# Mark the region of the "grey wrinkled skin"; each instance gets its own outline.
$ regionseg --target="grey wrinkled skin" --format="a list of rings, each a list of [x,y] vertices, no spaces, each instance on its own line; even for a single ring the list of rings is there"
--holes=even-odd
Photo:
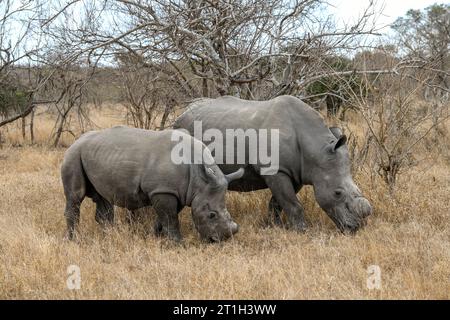
[[[61,170],[62,179],[66,201],[65,215],[67,220],[68,238],[72,239],[79,220],[81,202],[87,195],[96,203],[96,221],[103,225],[114,222],[114,205],[126,208],[132,211],[149,205],[153,206],[157,214],[155,229],[156,234],[165,235],[176,241],[182,241],[178,218],[178,214],[184,206],[191,206],[194,224],[201,237],[208,241],[219,241],[227,239],[238,231],[238,226],[232,219],[225,206],[225,194],[229,182],[242,176],[243,170],[225,176],[216,164],[205,165],[201,164],[174,164],[171,158],[172,148],[178,141],[171,142],[172,130],[162,131],[151,131],[120,126],[100,131],[92,131],[83,135],[66,151]],[[201,144],[200,151],[206,148],[201,142],[185,134],[186,139],[194,144]]]
[[[290,227],[301,231],[305,230],[306,225],[302,206],[296,196],[303,185],[313,185],[316,200],[341,231],[353,233],[365,224],[366,218],[372,211],[370,203],[363,196],[351,177],[349,155],[345,137],[338,128],[327,128],[319,113],[297,98],[290,96],[281,96],[268,101],[248,101],[229,96],[214,99],[201,99],[193,102],[175,122],[174,128],[183,128],[194,134],[193,121],[201,121],[203,131],[212,128],[220,130],[225,136],[225,129],[278,129],[280,133],[279,138],[279,171],[274,175],[260,175],[261,164],[251,164],[247,161],[245,165],[218,164],[224,173],[230,172],[245,167],[245,173],[243,178],[230,184],[228,189],[242,192],[268,188],[272,191],[272,197],[269,203],[269,216],[275,224],[281,224],[280,211],[285,210]],[[246,149],[247,155],[249,150],[247,144]],[[206,145],[209,141],[203,141]]]

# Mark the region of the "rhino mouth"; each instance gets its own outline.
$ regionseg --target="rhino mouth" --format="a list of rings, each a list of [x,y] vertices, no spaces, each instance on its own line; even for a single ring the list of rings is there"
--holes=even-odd
[[[340,229],[341,233],[345,235],[355,235],[356,233],[360,228],[360,226],[350,225],[345,225],[341,228]]]
[[[342,233],[345,234],[353,235],[356,234],[357,231],[364,228],[367,224],[367,219],[363,218],[353,224],[341,224],[343,225],[339,228]]]
[[[361,227],[361,225],[359,224],[346,224],[339,222],[334,221],[337,226],[340,232],[345,235],[355,235],[357,232]]]
[[[337,211],[336,209],[331,213],[334,213],[329,215],[331,219],[335,224],[341,233],[347,235],[355,235],[357,231],[367,225],[367,218],[352,219],[352,221],[346,221],[337,217]]]

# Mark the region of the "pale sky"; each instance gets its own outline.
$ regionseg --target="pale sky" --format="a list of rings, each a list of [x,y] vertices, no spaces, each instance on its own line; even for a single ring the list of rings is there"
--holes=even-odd
[[[383,14],[378,17],[377,22],[377,27],[381,27],[390,24],[395,21],[397,17],[404,16],[409,9],[423,9],[435,3],[441,4],[444,3],[449,3],[450,0],[445,1],[433,0],[375,0],[376,8],[384,8]],[[364,10],[369,4],[370,0],[329,0],[329,3],[336,7],[330,11],[334,15],[336,19],[342,22],[349,22],[353,21],[362,14]]]
[[[385,35],[388,39],[391,30],[388,26],[392,23],[400,16],[404,16],[409,9],[423,9],[435,3],[441,4],[450,2],[450,0],[372,0],[328,0],[328,5],[325,14],[330,16],[340,25],[346,25],[351,26],[353,22],[357,21],[358,19],[371,2],[375,3],[374,11],[377,13],[376,17],[376,27],[379,29],[378,32]],[[12,38],[21,36],[23,26],[21,22],[17,21],[11,23],[11,32]],[[27,43],[32,46],[37,42],[30,39]],[[2,0],[0,0],[0,12],[3,8],[2,4]],[[369,41],[371,41],[376,38],[368,37]],[[11,3],[19,5],[19,1],[13,2]]]

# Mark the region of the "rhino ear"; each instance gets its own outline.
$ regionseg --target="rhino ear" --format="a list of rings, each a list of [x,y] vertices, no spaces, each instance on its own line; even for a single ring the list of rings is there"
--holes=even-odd
[[[329,129],[334,136],[338,139],[343,135],[343,134],[342,130],[338,127],[330,127]]]
[[[242,167],[235,172],[225,175],[225,177],[228,183],[229,183],[235,180],[242,178],[243,174],[244,176],[245,171]]]
[[[340,147],[344,145],[345,145],[345,144],[347,140],[347,139],[346,135],[341,135],[338,139],[338,140],[334,146],[334,151],[335,151]]]
[[[226,185],[226,181],[224,178],[224,176],[218,167],[216,166],[205,164],[204,167],[205,174],[207,179],[211,185],[220,186],[222,186]]]
[[[213,166],[205,165],[204,166],[205,173],[208,179],[213,181],[217,181],[218,179],[218,177],[212,167]]]

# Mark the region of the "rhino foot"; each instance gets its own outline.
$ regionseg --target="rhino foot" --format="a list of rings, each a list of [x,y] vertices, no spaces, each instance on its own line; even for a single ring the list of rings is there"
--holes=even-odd
[[[162,236],[163,236],[163,227],[161,223],[157,220],[156,219],[154,226],[154,230],[155,236],[159,237]]]
[[[299,221],[291,222],[289,228],[293,230],[294,230],[300,233],[302,233],[306,232],[307,228],[307,223],[303,220],[297,220]]]
[[[271,227],[275,226],[280,227],[284,227],[284,224],[281,218],[282,207],[279,204],[276,200],[275,197],[272,196],[269,202],[268,207],[268,212],[267,225]]]
[[[179,230],[168,230],[164,228],[161,222],[157,220],[154,225],[154,230],[155,236],[160,237],[166,236],[171,240],[177,243],[182,243],[182,236]]]
[[[181,244],[183,241],[182,237],[180,233],[169,233],[168,236],[169,239],[177,243]]]
[[[66,231],[63,237],[63,240],[67,242],[73,242],[79,244],[81,240],[79,233],[75,231],[71,232],[70,231]]]

